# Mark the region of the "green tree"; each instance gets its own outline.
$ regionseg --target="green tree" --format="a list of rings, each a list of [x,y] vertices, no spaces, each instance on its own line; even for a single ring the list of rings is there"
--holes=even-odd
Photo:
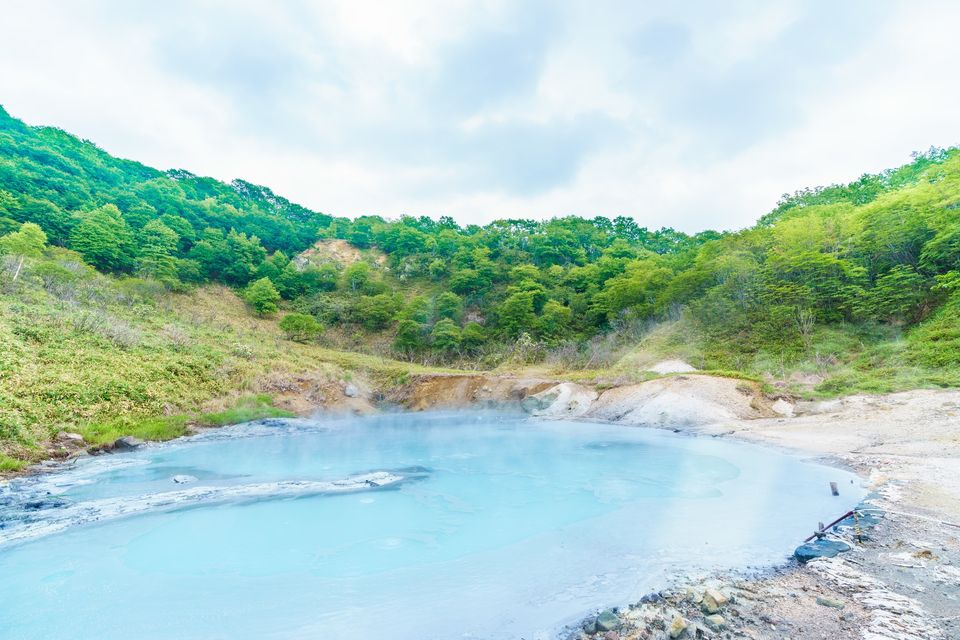
[[[452,320],[445,318],[438,321],[434,326],[431,332],[431,341],[434,349],[449,354],[459,350],[461,341],[461,330]]]
[[[411,320],[418,324],[422,325],[429,322],[431,313],[429,301],[423,296],[415,296],[408,301],[401,313],[401,319]]]
[[[506,337],[517,337],[522,333],[531,331],[537,325],[537,319],[534,308],[534,292],[527,290],[522,290],[512,294],[506,298],[500,306],[498,314],[498,325]]]
[[[451,319],[449,320],[458,321],[463,311],[462,299],[454,293],[450,292],[443,292],[437,296],[434,303],[436,315],[440,318]]]
[[[20,230],[0,237],[0,253],[9,254],[19,259],[13,276],[13,281],[17,281],[26,258],[40,257],[46,245],[47,237],[44,231],[36,224],[27,222],[22,224]]]
[[[255,281],[248,286],[244,295],[245,299],[254,309],[261,316],[274,314],[278,309],[277,305],[282,298],[273,283],[269,278],[262,278]]]
[[[283,317],[279,323],[279,327],[285,334],[288,339],[299,342],[310,342],[323,333],[323,327],[313,316],[299,313],[289,313]]]
[[[468,322],[461,331],[461,346],[468,351],[475,352],[479,350],[486,342],[488,338],[485,328],[480,324],[476,322]]]
[[[357,261],[347,267],[343,273],[344,288],[351,292],[358,293],[364,291],[368,286],[372,279],[372,268],[370,264],[364,261]]]
[[[408,355],[423,348],[424,330],[424,325],[410,319],[401,319],[397,325],[397,331],[393,343],[394,349],[401,353]]]
[[[878,278],[873,288],[869,292],[865,301],[870,315],[877,319],[890,321],[897,320],[909,322],[917,320],[923,314],[924,304],[929,295],[929,284],[923,276],[907,265],[898,265]]]
[[[140,230],[140,254],[137,261],[138,272],[143,275],[174,286],[178,281],[178,264],[175,255],[178,247],[179,235],[159,220],[151,220]]]
[[[81,254],[86,262],[100,270],[117,272],[129,270],[133,263],[131,233],[116,205],[108,204],[89,212],[76,214],[77,222],[70,233],[70,248]]]
[[[569,308],[554,300],[549,300],[546,303],[540,316],[539,333],[544,336],[549,338],[556,339],[563,337],[566,333],[569,327],[572,313]]]
[[[355,321],[369,331],[376,331],[384,329],[395,319],[400,303],[394,296],[385,293],[372,296],[362,296],[355,302],[354,315]]]

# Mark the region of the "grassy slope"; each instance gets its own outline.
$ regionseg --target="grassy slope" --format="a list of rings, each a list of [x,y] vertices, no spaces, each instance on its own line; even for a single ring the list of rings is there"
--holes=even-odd
[[[155,440],[181,436],[192,425],[221,425],[269,415],[285,415],[271,397],[303,380],[335,382],[361,376],[382,385],[404,381],[410,373],[455,372],[310,344],[298,344],[284,339],[277,325],[279,318],[257,318],[230,288],[209,285],[189,294],[171,294],[138,280],[121,281],[86,270],[65,292],[56,286],[43,286],[41,276],[28,273],[17,285],[3,284],[0,294],[0,473],[48,455],[43,445],[59,431],[78,431],[91,443],[109,442],[126,433]],[[918,326],[904,333],[894,327],[834,325],[818,328],[806,353],[788,358],[764,351],[747,352],[730,343],[712,342],[685,320],[660,325],[610,368],[572,371],[561,366],[506,364],[496,369],[498,373],[558,376],[605,386],[654,378],[646,369],[659,360],[679,357],[704,370],[767,381],[809,398],[856,392],[885,392],[921,387],[960,386],[960,370],[940,362],[941,354],[960,350],[960,300],[954,300]],[[51,255],[51,262],[70,265],[68,256]]]
[[[701,369],[728,374],[741,374],[766,381],[802,397],[811,398],[833,397],[853,393],[885,393],[920,388],[960,387],[960,369],[938,362],[938,354],[960,349],[960,303],[951,303],[920,325],[905,332],[892,326],[870,325],[832,325],[818,327],[804,353],[785,355],[767,351],[745,352],[725,343],[712,341],[696,331],[690,321],[684,320],[661,324],[609,370],[612,374],[635,375],[658,361],[669,358],[680,358]]]
[[[16,468],[19,460],[44,457],[41,445],[59,431],[79,431],[91,443],[107,442],[125,433],[158,440],[183,434],[189,424],[223,424],[281,412],[272,406],[270,393],[307,374],[313,380],[345,380],[356,374],[382,382],[399,381],[410,373],[438,370],[371,356],[286,341],[277,327],[278,318],[255,318],[231,289],[210,285],[188,295],[137,291],[144,283],[121,283],[99,275],[86,285],[95,292],[95,301],[67,303],[38,286],[26,284],[0,292],[0,466],[0,471]]]

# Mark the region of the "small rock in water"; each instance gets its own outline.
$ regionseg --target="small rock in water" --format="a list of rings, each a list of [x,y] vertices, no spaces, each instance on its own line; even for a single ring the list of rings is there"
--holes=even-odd
[[[823,557],[831,558],[843,552],[849,551],[852,548],[844,542],[822,538],[802,545],[795,550],[794,555],[800,562],[805,563],[813,559]]]
[[[117,439],[113,444],[112,448],[116,451],[127,451],[139,448],[143,443],[143,441],[133,436],[124,436]]]
[[[711,615],[705,616],[704,621],[708,628],[715,631],[719,631],[721,629],[725,626],[725,620],[722,616],[714,614],[715,615]]]
[[[172,482],[179,484],[185,484],[194,482],[198,479],[195,476],[183,474],[172,476]]]
[[[672,621],[668,629],[668,634],[671,639],[676,639],[687,629],[688,625],[687,621],[682,616],[675,616]]]
[[[619,617],[610,610],[605,610],[598,615],[595,624],[597,632],[606,632],[615,630],[619,625]]]
[[[826,597],[816,597],[816,603],[822,606],[833,608],[840,609],[844,608],[845,604],[841,601]]]

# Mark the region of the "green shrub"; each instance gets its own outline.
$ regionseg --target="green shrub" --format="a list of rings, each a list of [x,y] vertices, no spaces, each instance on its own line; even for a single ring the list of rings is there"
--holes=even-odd
[[[299,342],[308,342],[316,338],[323,333],[324,328],[314,317],[306,314],[296,313],[289,313],[280,320],[279,327],[284,333],[288,339]]]
[[[281,299],[280,294],[270,279],[265,277],[250,284],[246,290],[244,295],[245,299],[255,310],[261,316],[274,314],[278,309],[277,305]]]

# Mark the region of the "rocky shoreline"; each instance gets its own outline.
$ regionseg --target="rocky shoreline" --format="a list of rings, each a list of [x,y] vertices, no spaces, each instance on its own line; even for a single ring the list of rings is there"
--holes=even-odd
[[[956,544],[960,529],[952,531],[950,525],[930,528],[930,520],[874,511],[856,529],[848,524],[830,531],[829,538],[849,544],[849,550],[832,557],[815,558],[803,563],[795,558],[783,566],[752,576],[733,573],[678,578],[668,587],[626,607],[601,611],[562,632],[562,640],[664,640],[703,638],[730,638],[811,640],[825,638],[862,638],[866,640],[934,640],[960,637],[960,619],[956,615],[960,601],[960,557]],[[873,509],[892,504],[888,491],[872,495],[861,508]]]

